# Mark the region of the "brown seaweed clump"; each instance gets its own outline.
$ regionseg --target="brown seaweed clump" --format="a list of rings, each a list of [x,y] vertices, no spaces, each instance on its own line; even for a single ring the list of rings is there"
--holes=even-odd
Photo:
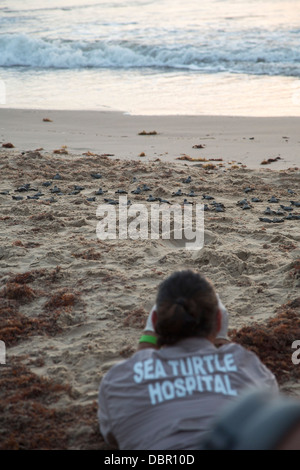
[[[127,315],[123,322],[125,327],[143,328],[145,324],[147,316],[147,312],[142,308],[136,308]]]
[[[264,159],[261,163],[261,165],[265,165],[275,162],[282,159],[280,158],[282,157],[277,156],[279,157],[273,158]]]
[[[66,397],[72,398],[73,391],[69,385],[58,384],[53,381],[33,373],[16,358],[12,358],[9,365],[1,367],[0,386],[0,450],[65,450],[70,449],[93,450],[108,449],[99,431],[97,419],[97,406],[95,402],[85,405],[71,405],[61,408],[55,406],[59,399]],[[83,432],[79,432],[82,427]]]
[[[27,285],[22,283],[12,282],[8,282],[4,288],[3,292],[0,294],[5,298],[13,300],[20,301],[23,303],[31,301],[35,296],[35,294],[32,288]]]
[[[28,317],[20,313],[16,307],[2,298],[0,301],[0,339],[4,341],[7,347],[15,345],[31,336],[40,334],[45,335],[53,335],[58,334],[61,330],[57,324],[59,314],[48,316],[44,315],[40,315],[34,318]]]
[[[300,380],[300,367],[292,362],[292,355],[293,353],[292,344],[295,340],[300,339],[300,296],[279,308],[276,315],[272,317],[262,324],[254,323],[250,326],[246,326],[238,330],[232,330],[229,337],[232,341],[240,344],[246,348],[252,350],[261,360],[275,375],[280,385],[291,380],[292,381]]]
[[[290,272],[290,277],[297,279],[299,279],[300,277],[300,259],[297,259],[293,264],[292,268],[293,268]]]
[[[62,275],[60,266],[55,266],[57,267],[51,270],[47,270],[43,268],[25,272],[23,273],[17,273],[11,276],[8,283],[25,284],[32,283],[36,281],[42,282],[44,287],[50,283],[51,284],[56,281],[61,280]]]
[[[81,258],[87,260],[97,260],[101,259],[102,256],[101,253],[100,253],[96,251],[92,248],[89,249],[80,253],[73,253],[72,256],[74,256],[76,258]]]
[[[145,130],[142,131],[137,134],[140,135],[157,135],[157,131],[153,130],[155,131],[146,132]]]
[[[54,293],[44,306],[45,310],[57,310],[63,308],[68,308],[73,307],[79,296],[79,293],[74,293],[67,289],[68,288],[63,288],[58,291],[59,292]]]
[[[4,148],[14,148],[15,147],[12,143],[8,142],[7,143],[3,143],[2,146]]]

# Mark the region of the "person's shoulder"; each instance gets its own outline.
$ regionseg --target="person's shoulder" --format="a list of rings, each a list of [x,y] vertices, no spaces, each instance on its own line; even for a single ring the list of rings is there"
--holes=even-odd
[[[218,347],[218,350],[222,352],[233,352],[237,351],[242,352],[249,352],[246,348],[239,344],[234,342],[228,341],[227,342]]]
[[[258,354],[252,351],[237,343],[231,342],[221,347],[224,353],[231,353],[234,357],[240,369],[247,371],[258,377],[263,377],[265,381],[272,383],[277,383],[275,376],[271,370],[266,366],[260,358]]]
[[[242,361],[249,360],[256,363],[261,363],[261,361],[259,357],[255,352],[250,350],[239,344],[234,342],[229,342],[217,348],[223,353],[232,354],[237,358],[238,358]]]
[[[256,354],[238,343],[237,343],[229,341],[228,342],[224,344],[218,348],[221,351],[232,352],[236,351],[241,352],[246,354],[250,353],[251,354]]]

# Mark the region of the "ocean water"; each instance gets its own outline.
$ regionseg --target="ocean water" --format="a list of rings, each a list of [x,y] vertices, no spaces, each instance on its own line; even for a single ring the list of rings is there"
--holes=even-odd
[[[259,116],[300,116],[300,0],[130,0],[126,1],[118,0],[2,0],[0,6],[0,106],[17,108],[119,110],[129,114],[230,115]]]

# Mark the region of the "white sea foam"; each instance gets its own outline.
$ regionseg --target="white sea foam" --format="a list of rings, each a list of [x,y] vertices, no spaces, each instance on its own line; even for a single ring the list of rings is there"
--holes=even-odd
[[[208,44],[196,46],[189,44],[168,45],[162,44],[148,44],[125,40],[114,41],[106,40],[72,40],[43,38],[24,34],[1,34],[0,39],[0,67],[20,66],[46,68],[66,68],[70,69],[95,67],[100,68],[142,68],[146,67],[180,69],[213,73],[224,71],[265,75],[300,76],[300,48],[293,51],[287,51],[285,47],[273,48],[267,54],[265,50],[256,47],[254,51],[251,47],[237,42],[226,48],[218,48]]]
[[[66,109],[107,108],[119,109],[140,113],[190,113],[256,115],[300,115],[298,94],[300,71],[300,33],[299,0],[159,0],[68,0],[54,0],[47,2],[35,0],[1,0],[0,12],[0,105],[8,107],[29,107]]]

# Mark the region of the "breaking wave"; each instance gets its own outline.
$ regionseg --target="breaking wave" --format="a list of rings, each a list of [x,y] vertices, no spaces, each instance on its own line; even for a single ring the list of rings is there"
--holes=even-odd
[[[1,34],[0,39],[0,66],[5,67],[23,66],[37,68],[65,68],[69,69],[86,68],[162,68],[179,69],[212,73],[228,71],[229,72],[265,75],[300,76],[300,48],[296,47],[292,50],[277,46],[267,51],[264,45],[254,48],[249,45],[237,41],[229,46],[220,47],[220,44],[214,46],[210,43],[197,45],[191,44],[168,45],[164,44],[147,44],[124,40],[115,41],[95,40],[91,41],[83,40],[78,41],[59,39],[52,39],[30,36],[26,34]]]

